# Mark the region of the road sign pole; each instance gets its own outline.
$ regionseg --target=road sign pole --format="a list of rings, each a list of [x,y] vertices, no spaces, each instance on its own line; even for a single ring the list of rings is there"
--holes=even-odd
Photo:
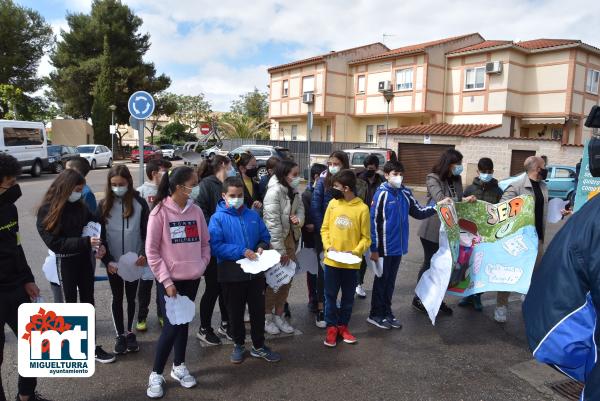
[[[139,166],[140,170],[139,175],[140,185],[144,185],[144,179],[145,175],[144,170],[144,141],[145,119],[143,120],[139,120],[138,124],[139,146],[139,156],[140,154]]]

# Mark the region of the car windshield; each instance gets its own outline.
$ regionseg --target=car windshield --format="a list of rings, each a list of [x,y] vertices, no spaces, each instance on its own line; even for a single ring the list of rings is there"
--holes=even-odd
[[[95,147],[93,146],[80,146],[78,147],[77,148],[78,152],[84,154],[94,153]]]
[[[59,146],[48,146],[48,154],[53,156],[60,155],[61,153],[61,147]]]
[[[153,149],[153,147],[151,146],[145,146],[144,149],[146,151],[152,151]]]
[[[163,145],[162,144],[161,149],[174,149],[174,146],[172,145]]]

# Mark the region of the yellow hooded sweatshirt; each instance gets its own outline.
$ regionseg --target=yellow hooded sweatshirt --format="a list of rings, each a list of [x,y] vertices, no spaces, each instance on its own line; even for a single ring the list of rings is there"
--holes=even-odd
[[[369,247],[371,243],[370,228],[370,214],[369,209],[359,197],[356,197],[349,202],[343,199],[338,200],[332,199],[328,206],[322,223],[321,232],[322,241],[325,252],[325,256],[324,263],[329,266],[334,267],[350,269],[360,269],[360,263],[354,264],[346,264],[331,260],[327,256],[327,250],[332,247],[336,250],[342,252],[350,252],[357,256],[362,257]]]

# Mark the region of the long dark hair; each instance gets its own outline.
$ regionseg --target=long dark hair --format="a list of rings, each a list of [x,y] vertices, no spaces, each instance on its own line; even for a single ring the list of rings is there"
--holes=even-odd
[[[77,171],[71,169],[67,169],[60,173],[50,186],[44,196],[40,207],[45,206],[49,207],[48,212],[42,223],[45,230],[49,232],[58,232],[59,227],[64,208],[71,194],[76,186],[85,184],[85,178]]]
[[[136,192],[133,185],[133,180],[130,171],[126,165],[114,165],[109,171],[107,175],[107,182],[105,190],[105,197],[101,204],[101,213],[100,218],[105,222],[110,216],[110,212],[113,206],[114,201],[116,197],[112,191],[111,178],[119,176],[127,180],[128,186],[128,190],[123,197],[123,204],[124,208],[122,218],[129,218],[134,214],[133,200]]]
[[[337,158],[342,164],[340,171],[345,170],[350,168],[348,154],[340,150],[336,150],[330,154],[328,159],[333,158]],[[331,188],[333,184],[332,177],[334,176],[330,172],[328,167],[325,179],[325,188]]]
[[[280,184],[286,187],[288,191],[288,195],[291,199],[293,198],[294,190],[291,186],[287,181],[287,177],[294,167],[295,168],[298,164],[292,161],[287,160],[283,160],[275,167],[274,174]]]
[[[254,157],[250,152],[244,152],[233,155],[233,160],[236,166],[236,168],[240,173],[241,175],[240,167],[246,167]]]
[[[178,185],[184,185],[190,178],[194,174],[194,170],[190,167],[186,166],[175,167],[169,174],[165,173],[162,178],[157,190],[157,194],[154,200],[153,207],[160,205],[162,201],[173,194],[176,190]]]
[[[439,159],[437,163],[433,166],[432,172],[438,175],[442,181],[447,180],[451,177],[450,165],[457,164],[462,163],[463,155],[458,151],[454,149],[448,149],[443,153],[441,154]]]
[[[214,155],[211,160],[207,159],[201,162],[200,166],[198,168],[197,172],[199,179],[203,179],[212,175],[215,175],[218,170],[224,165],[227,165],[231,163],[230,159],[224,156],[220,155]]]

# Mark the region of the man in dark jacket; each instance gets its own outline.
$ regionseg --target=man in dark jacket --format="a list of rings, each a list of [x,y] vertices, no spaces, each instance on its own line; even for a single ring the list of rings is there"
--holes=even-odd
[[[20,187],[15,179],[20,175],[20,163],[12,156],[0,153],[0,321],[2,325],[0,347],[0,366],[3,359],[3,351],[5,340],[4,327],[7,323],[16,336],[18,332],[18,309],[21,304],[34,301],[39,297],[40,291],[35,283],[33,275],[25,256],[20,240],[17,208],[14,203],[22,196]],[[18,376],[18,393],[17,400],[42,401],[45,399],[35,393],[37,379]],[[0,379],[0,400],[6,400],[2,384]]]
[[[478,165],[478,176],[474,178],[473,183],[467,187],[464,193],[465,197],[473,195],[479,200],[493,204],[497,204],[502,197],[503,192],[498,185],[498,181],[493,177],[494,169],[493,161],[489,158],[485,157],[479,160]],[[475,294],[464,298],[457,304],[462,307],[472,305],[476,311],[482,311],[481,294]]]

